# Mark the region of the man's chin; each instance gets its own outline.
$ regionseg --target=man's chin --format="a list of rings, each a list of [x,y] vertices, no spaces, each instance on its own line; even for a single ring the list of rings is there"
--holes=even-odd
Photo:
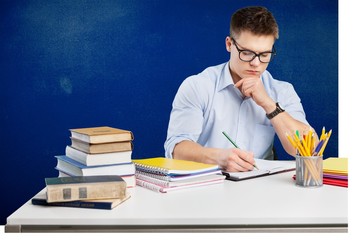
[[[260,77],[261,74],[258,72],[251,72],[248,71],[244,72],[242,76],[244,77],[242,78],[247,77]]]

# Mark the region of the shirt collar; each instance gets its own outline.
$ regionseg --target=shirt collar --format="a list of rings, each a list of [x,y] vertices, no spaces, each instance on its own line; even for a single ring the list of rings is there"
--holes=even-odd
[[[218,89],[217,91],[219,92],[228,87],[231,86],[235,89],[234,84],[230,71],[229,62],[227,62],[224,67],[223,70],[219,84]],[[237,89],[236,89],[238,93],[241,98],[245,98],[244,97],[241,92]]]
[[[234,85],[232,77],[230,73],[229,64],[229,62],[227,62],[224,66],[221,76],[220,81],[218,87],[218,92],[231,85]]]

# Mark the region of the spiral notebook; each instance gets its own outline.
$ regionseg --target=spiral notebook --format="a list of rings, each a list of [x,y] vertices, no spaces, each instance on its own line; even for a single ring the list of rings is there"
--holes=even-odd
[[[157,157],[154,158],[131,160],[134,162],[136,169],[145,172],[161,175],[173,176],[177,175],[196,174],[213,171],[218,171],[220,166],[212,164],[208,164],[184,160],[171,159],[162,157]]]
[[[178,186],[167,186],[161,185],[151,182],[137,178],[136,181],[137,185],[151,190],[157,192],[161,193],[165,193],[180,190],[191,188],[200,187],[217,184],[223,183],[225,178],[225,176],[213,174],[215,175],[207,176],[205,177],[209,179],[204,179],[200,178],[196,180],[186,183],[181,184],[181,185],[176,182]]]

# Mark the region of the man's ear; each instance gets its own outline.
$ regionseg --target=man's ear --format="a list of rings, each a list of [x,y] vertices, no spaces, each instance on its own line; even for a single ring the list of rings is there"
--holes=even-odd
[[[231,52],[231,48],[232,42],[230,37],[228,35],[225,40],[226,50],[229,52]]]

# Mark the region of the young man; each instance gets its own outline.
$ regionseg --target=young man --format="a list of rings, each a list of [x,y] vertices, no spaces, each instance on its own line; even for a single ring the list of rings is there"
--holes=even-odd
[[[230,60],[226,63],[208,68],[199,74],[187,78],[181,85],[174,99],[169,123],[167,139],[164,145],[166,157],[171,158],[190,160],[207,163],[217,164],[226,171],[247,171],[253,169],[254,158],[273,159],[273,144],[275,132],[279,138],[282,145],[288,154],[295,155],[295,150],[287,140],[286,133],[292,133],[296,130],[307,131],[311,128],[306,120],[304,111],[299,98],[292,85],[286,82],[275,80],[266,69],[275,54],[274,42],[278,37],[278,26],[272,14],[265,7],[248,7],[239,10],[232,15],[230,27],[230,35],[225,40],[226,49],[230,54]],[[224,130],[237,144],[240,148],[235,148],[223,134]]]

